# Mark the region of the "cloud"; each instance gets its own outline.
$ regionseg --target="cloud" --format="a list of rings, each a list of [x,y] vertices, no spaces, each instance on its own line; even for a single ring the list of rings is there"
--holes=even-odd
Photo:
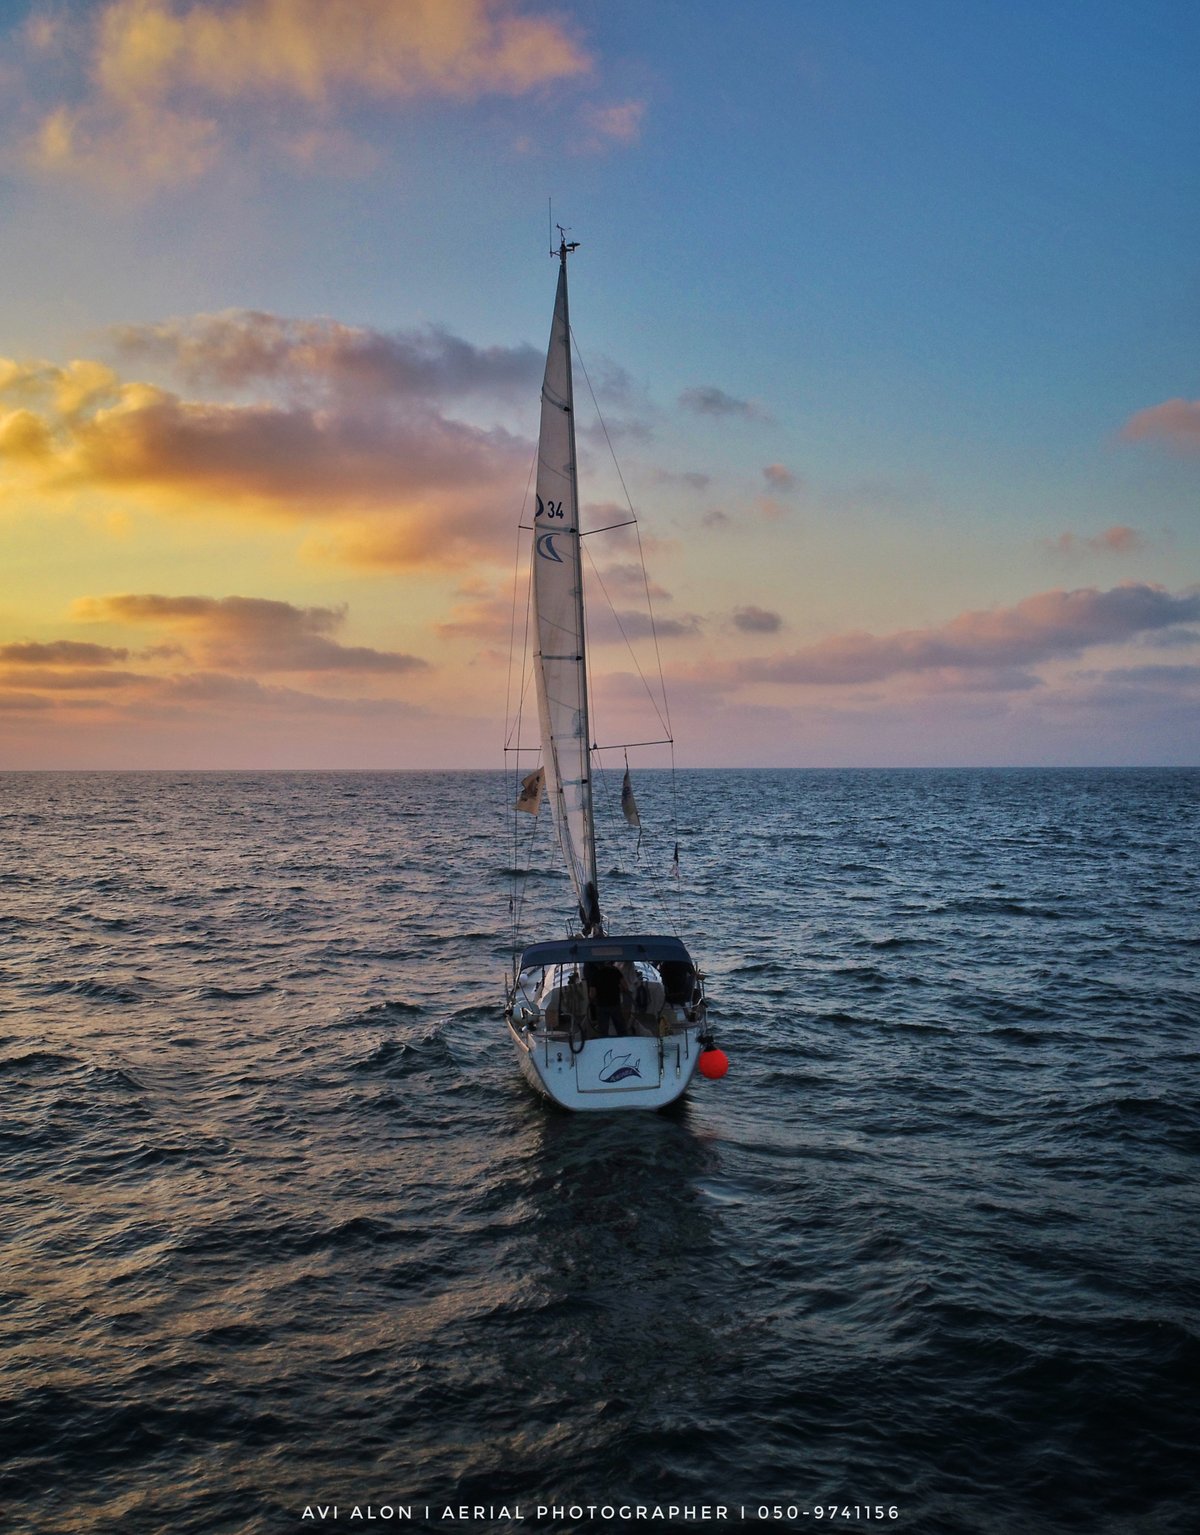
[[[698,414],[709,416],[764,421],[770,421],[770,417],[756,402],[739,399],[714,386],[709,385],[688,388],[679,395],[679,403],[685,408]]]
[[[37,711],[46,711],[55,707],[55,701],[40,694],[17,691],[5,691],[0,688],[0,710],[19,714]]]
[[[799,482],[797,476],[780,463],[774,463],[763,467],[763,475],[773,492],[785,494],[794,490]]]
[[[70,692],[107,690],[125,687],[145,681],[143,674],[93,667],[71,669],[25,668],[7,673],[0,671],[0,684],[16,682],[21,686],[53,692],[64,691]]]
[[[1200,689],[1200,665],[1144,665],[1135,667],[1114,668],[1104,672],[1092,672],[1081,674],[1085,680],[1099,678],[1108,683],[1118,684],[1147,685],[1154,687]]]
[[[1052,553],[1068,557],[1091,553],[1104,553],[1122,555],[1141,551],[1145,546],[1145,541],[1135,529],[1122,525],[1116,525],[1091,536],[1081,536],[1068,531],[1046,542]]]
[[[357,399],[382,393],[393,399],[442,399],[473,394],[526,394],[538,384],[545,357],[530,345],[477,347],[440,326],[404,332],[382,332],[367,327],[346,325],[327,317],[297,319],[261,311],[232,310],[151,324],[113,327],[108,333],[120,351],[134,360],[163,363],[188,386],[242,389],[254,384],[274,384],[312,396]]]
[[[736,628],[746,633],[777,633],[783,626],[782,616],[772,611],[749,605],[735,610],[731,618]]]
[[[595,644],[628,644],[636,640],[657,639],[696,638],[702,631],[702,620],[696,615],[663,616],[656,614],[652,620],[644,610],[611,608],[606,606],[589,615],[588,638]]]
[[[712,482],[712,475],[703,472],[693,471],[672,471],[657,469],[652,472],[652,477],[657,483],[668,484],[680,484],[693,491],[700,493],[708,489]]]
[[[436,0],[436,4],[382,0],[111,0],[29,38],[33,48],[64,69],[74,54],[83,56],[82,78],[40,121],[28,152],[36,168],[144,188],[195,178],[211,169],[239,136],[248,141],[277,133],[281,114],[290,124],[284,141],[295,143],[298,125],[321,136],[337,114],[368,103],[393,110],[431,99],[469,102],[486,95],[515,97],[589,72],[591,61],[569,30],[550,16],[529,15],[519,0]],[[608,109],[607,138],[636,131],[629,105]]]
[[[487,428],[448,415],[449,401],[470,394],[532,390],[538,366],[532,348],[478,348],[442,330],[390,335],[322,320],[307,322],[241,312],[121,330],[120,347],[219,392],[254,389],[258,399],[191,399],[158,384],[125,380],[101,363],[83,360],[66,363],[0,361],[0,485],[59,495],[90,486],[139,497],[156,510],[183,510],[301,522],[332,520],[344,526],[323,545],[327,552],[360,563],[394,566],[461,563],[499,554],[509,543],[512,528],[496,507],[518,504],[532,448],[501,427]]]
[[[440,637],[448,639],[465,638],[496,642],[507,642],[514,636],[514,623],[518,638],[523,629],[525,615],[523,604],[514,615],[512,592],[505,596],[485,583],[469,582],[460,587],[448,618],[435,625],[435,631]]]
[[[987,672],[1018,687],[1028,686],[1027,668],[1058,657],[1075,655],[1091,647],[1122,642],[1178,624],[1200,620],[1200,593],[1171,594],[1157,585],[1127,583],[1110,590],[1053,590],[1030,597],[1010,607],[964,613],[942,626],[878,636],[860,632],[834,636],[789,654],[739,660],[722,669],[729,683],[763,682],[793,685],[861,685],[879,682],[903,674],[938,673],[956,687]]]
[[[41,666],[70,665],[78,667],[101,667],[129,659],[129,650],[85,642],[60,640],[48,642],[11,642],[0,644],[0,661],[18,665]]]
[[[398,674],[426,668],[429,663],[416,656],[358,646],[345,646],[328,637],[345,623],[346,609],[299,608],[285,602],[260,598],[119,594],[81,599],[75,606],[76,617],[86,620],[146,625],[186,634],[197,649],[203,666],[219,671],[308,672],[344,671]]]
[[[638,141],[645,112],[645,101],[630,100],[605,106],[590,106],[583,112],[583,121],[587,134],[582,146],[586,151],[601,152],[613,146],[629,147]]]
[[[156,699],[167,707],[186,705],[189,711],[197,704],[217,706],[223,711],[230,706],[256,712],[265,706],[275,712],[297,713],[302,716],[325,715],[360,717],[372,715],[409,715],[422,712],[412,705],[394,698],[367,698],[323,695],[261,681],[245,676],[201,671],[174,675],[161,680]]]
[[[645,600],[647,592],[653,601],[670,601],[671,593],[660,584],[649,579],[643,565],[637,561],[623,561],[594,567],[595,573],[605,592],[610,597]]]
[[[1180,453],[1200,453],[1200,400],[1191,401],[1180,398],[1175,398],[1136,413],[1122,427],[1120,435],[1123,440],[1132,442],[1150,440],[1159,440]]]
[[[490,489],[498,472],[512,469],[518,444],[500,429],[490,432],[420,409],[399,419],[386,412],[320,411],[298,405],[192,403],[168,392],[135,385],[124,389],[119,404],[60,436],[57,466],[62,483],[177,490],[224,499],[254,500],[289,517],[315,509],[394,505],[402,493],[442,500],[448,487]]]
[[[1155,649],[1171,649],[1190,648],[1200,645],[1200,631],[1192,629],[1180,627],[1163,629],[1145,637],[1144,643]]]

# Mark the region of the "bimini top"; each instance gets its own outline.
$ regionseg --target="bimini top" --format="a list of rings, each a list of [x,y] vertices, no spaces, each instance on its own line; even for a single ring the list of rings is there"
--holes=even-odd
[[[683,943],[675,936],[635,935],[616,937],[572,938],[537,943],[525,949],[521,958],[521,969],[557,964],[614,961],[680,962],[691,965],[691,957]]]

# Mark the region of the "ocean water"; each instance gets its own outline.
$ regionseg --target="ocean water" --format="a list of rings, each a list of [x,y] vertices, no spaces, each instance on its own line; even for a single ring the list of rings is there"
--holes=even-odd
[[[1200,962],[1200,771],[682,772],[678,777],[682,879],[658,887],[707,973],[714,1025],[733,1066],[664,1115],[569,1116],[536,1100],[520,1078],[500,1018],[513,915],[531,938],[562,932],[568,888],[555,872],[534,872],[510,915],[513,869],[553,869],[546,827],[533,851],[510,838],[504,779],[492,774],[11,774],[0,777],[0,1527],[40,1535],[379,1529],[562,1530],[679,1528],[708,1506],[707,1527],[1191,1535],[1200,1520],[1196,1441]],[[611,834],[600,862],[616,921],[639,874],[665,875],[671,839],[648,832],[642,848]],[[657,825],[671,802],[667,778],[638,783],[644,821]]]

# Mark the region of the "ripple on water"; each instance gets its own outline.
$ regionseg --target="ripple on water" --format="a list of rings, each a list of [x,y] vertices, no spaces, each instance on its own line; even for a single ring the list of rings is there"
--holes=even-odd
[[[0,1288],[7,1313],[0,1409],[0,1488],[16,1529],[269,1534],[296,1525],[305,1502],[582,1500],[626,1490],[668,1501],[895,1501],[910,1531],[1191,1535],[1197,1498],[1191,1384],[1199,1372],[1191,1248],[1197,1149],[1195,911],[1187,880],[1200,804],[1200,774],[1012,773],[747,773],[680,775],[684,924],[705,964],[730,1073],[662,1116],[565,1116],[546,1109],[521,1083],[499,1016],[511,877],[527,857],[504,842],[500,775],[9,775],[11,869],[0,872],[1,986],[19,1000],[2,1021]],[[528,938],[562,931],[564,880],[548,852],[527,879]],[[637,789],[648,839],[672,792],[667,775]]]

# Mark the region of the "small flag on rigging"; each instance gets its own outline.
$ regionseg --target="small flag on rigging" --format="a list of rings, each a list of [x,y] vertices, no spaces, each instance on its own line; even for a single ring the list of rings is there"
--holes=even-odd
[[[515,810],[536,815],[539,811],[545,780],[544,766],[522,778],[520,790],[515,805]]]
[[[632,787],[628,763],[626,764],[621,793],[621,809],[626,820],[631,826],[640,828],[640,818]]]

